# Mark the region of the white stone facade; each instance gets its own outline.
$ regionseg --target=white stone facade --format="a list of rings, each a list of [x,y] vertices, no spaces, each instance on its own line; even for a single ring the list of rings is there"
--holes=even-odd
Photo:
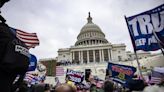
[[[68,48],[64,48],[66,49],[59,49],[58,54],[58,56],[57,61],[61,61],[59,62],[64,61],[71,61],[72,54],[71,56],[70,49]]]
[[[114,61],[124,61],[127,59],[126,52],[126,45],[124,44],[112,44],[105,38],[105,34],[102,31],[97,25],[92,22],[92,18],[89,12],[89,15],[87,19],[88,20],[87,24],[84,25],[81,30],[78,36],[77,35],[77,40],[74,46],[69,47],[71,48],[67,48],[59,49],[58,52],[58,62],[67,61],[68,61],[81,64],[83,63],[100,62],[106,62],[111,60]]]
[[[66,72],[67,69],[71,69],[76,71],[80,71],[85,73],[85,69],[91,69],[92,73],[92,75],[95,75],[102,79],[105,79],[106,70],[108,63],[106,62],[102,62],[98,63],[93,63],[83,64],[77,65],[75,64],[67,66],[60,66],[63,67],[65,72]],[[164,58],[162,54],[158,54],[154,55],[155,56],[139,59],[139,60],[141,67],[143,66],[147,68],[149,70],[153,67],[163,67],[164,65],[163,60],[164,62]],[[139,74],[138,67],[136,60],[132,60],[134,61],[120,62],[113,62],[113,63],[125,65],[133,66],[137,68],[137,70],[136,74]],[[65,82],[65,75],[61,76],[60,75],[60,80],[61,82]],[[146,71],[141,73],[143,73],[143,75],[149,73],[149,71]]]
[[[138,52],[137,55],[139,59],[146,58],[153,56],[150,52]],[[135,60],[136,58],[135,54],[129,51],[125,53],[127,53],[127,60]],[[155,54],[154,53],[154,55],[155,55]]]

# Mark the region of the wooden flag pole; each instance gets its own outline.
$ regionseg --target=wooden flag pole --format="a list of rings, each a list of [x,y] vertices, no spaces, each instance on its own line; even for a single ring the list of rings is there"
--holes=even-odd
[[[128,22],[126,16],[125,17],[124,15],[126,22],[129,32],[131,39],[133,47],[134,53],[135,54],[138,67],[140,76],[143,78],[143,77],[140,65],[138,57],[136,50],[136,46],[134,40],[133,41],[134,38],[132,34],[128,25]]]

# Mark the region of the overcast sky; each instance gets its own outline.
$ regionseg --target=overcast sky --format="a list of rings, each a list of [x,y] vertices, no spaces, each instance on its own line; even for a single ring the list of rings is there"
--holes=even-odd
[[[124,43],[127,45],[126,49],[132,51],[133,51],[132,47],[131,42],[127,28],[124,17],[124,15],[129,16],[134,15],[139,13],[153,8],[159,5],[164,3],[164,0],[10,0],[2,9],[2,14],[6,19],[8,24],[13,27],[29,32],[36,32],[38,36],[40,41],[40,45],[33,49],[30,49],[30,52],[36,55],[39,59],[44,58],[53,58],[57,56],[57,52],[59,48],[68,48],[75,43],[77,39],[77,35],[78,35],[82,27],[87,23],[86,19],[88,15],[89,10],[93,19],[93,22],[99,26],[105,34],[108,41],[115,44],[120,43]]]

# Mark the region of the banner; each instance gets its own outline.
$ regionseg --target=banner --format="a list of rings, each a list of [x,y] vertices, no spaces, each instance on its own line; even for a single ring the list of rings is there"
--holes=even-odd
[[[160,47],[157,40],[158,39],[162,48],[164,48],[164,4],[161,5],[153,9],[136,15],[126,18],[126,20],[133,45],[135,51],[137,50],[152,51],[160,49]]]
[[[127,80],[131,79],[136,71],[136,68],[131,66],[122,65],[118,64],[114,64],[109,62],[108,65],[107,70],[110,71],[111,75],[110,77],[115,81],[120,83],[123,84],[127,81],[125,80]]]
[[[160,71],[153,69],[152,72],[151,76],[149,77],[150,79],[148,82],[148,83],[153,84],[160,84],[161,83],[163,78],[164,78],[164,73],[162,73],[161,69]],[[156,69],[157,69],[157,68],[156,67]]]
[[[67,76],[69,80],[76,83],[80,83],[83,82],[84,78],[84,76],[83,72],[76,71],[68,69],[67,68],[66,78]]]
[[[56,66],[56,76],[62,76],[66,73],[64,73],[64,68],[61,66]]]
[[[164,67],[154,67],[153,71],[160,72],[158,73],[164,74]],[[164,75],[163,74],[163,76],[164,76]]]
[[[30,62],[29,66],[28,71],[35,71],[37,64],[37,59],[35,55],[30,54],[29,62]]]

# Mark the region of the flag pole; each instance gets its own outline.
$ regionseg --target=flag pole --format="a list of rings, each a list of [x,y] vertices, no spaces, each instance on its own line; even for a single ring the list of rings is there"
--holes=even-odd
[[[134,40],[134,38],[132,34],[128,25],[128,22],[126,16],[123,17],[125,18],[128,29],[132,43],[133,47],[134,53],[135,54],[138,67],[140,76],[143,78],[142,72],[141,69],[138,57],[136,50],[136,46]]]
[[[135,50],[134,53],[135,54],[138,67],[139,71],[141,77],[143,78],[143,77],[140,64],[137,53]]]

